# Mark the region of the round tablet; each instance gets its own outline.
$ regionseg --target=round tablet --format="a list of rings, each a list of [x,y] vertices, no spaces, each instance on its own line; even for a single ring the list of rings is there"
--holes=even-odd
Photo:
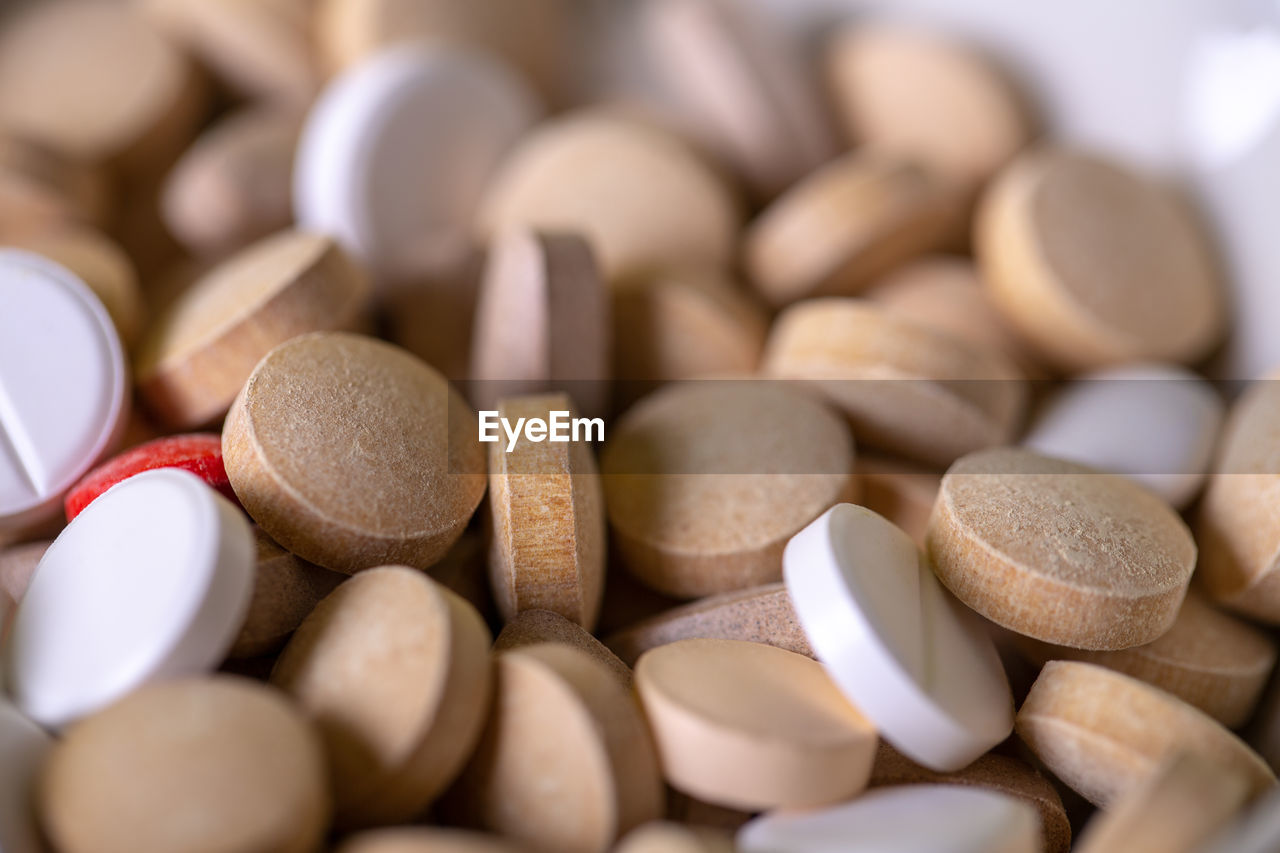
[[[506,651],[495,657],[496,682],[493,706],[478,749],[450,795],[447,810],[467,823],[485,827],[533,848],[574,853],[604,853],[621,834],[662,814],[662,783],[650,733],[631,693],[608,668],[585,651],[560,644],[543,644]]]
[[[1030,140],[1033,128],[1019,93],[985,58],[957,43],[925,32],[858,21],[837,31],[828,44],[824,63],[832,101],[850,140],[875,150],[911,159],[962,185],[975,185],[989,177],[1014,156]]]
[[[147,853],[197,850],[221,853],[250,850],[296,853],[317,849],[327,828],[330,808],[324,785],[323,759],[317,736],[299,713],[277,692],[244,679],[220,676],[204,679],[184,679],[146,686],[75,726],[52,751],[39,784],[39,804],[44,827],[58,850],[79,853],[115,848]]]
[[[149,681],[205,671],[221,662],[236,635],[248,607],[254,576],[252,532],[242,513],[193,474],[175,468],[144,472],[115,486],[76,517],[45,552],[19,606],[6,654],[8,686],[19,709],[46,727],[61,728]]]
[[[602,112],[578,112],[556,119],[530,134],[513,152],[491,184],[481,208],[479,228],[490,236],[514,225],[584,234],[594,248],[605,278],[612,283],[647,271],[688,267],[725,268],[731,260],[740,220],[737,207],[724,181],[680,139],[652,124]]]
[[[875,728],[841,693],[816,660],[767,645],[733,640],[687,639],[644,652],[635,667],[635,686],[654,736],[665,780],[673,787],[711,803],[749,811],[777,808],[811,808],[852,798],[867,785],[877,741]]]
[[[780,576],[782,551],[787,539],[837,501],[850,495],[855,452],[847,426],[821,403],[777,383],[745,381],[700,381],[668,386],[643,399],[614,424],[601,461],[610,524],[623,565],[643,583],[667,595],[691,599],[776,581]]]
[[[0,125],[77,159],[93,163],[120,162],[128,168],[152,169],[179,149],[204,113],[205,99],[195,71],[185,57],[155,31],[130,4],[101,4],[59,0],[25,6],[7,19],[0,35]]]
[[[1205,712],[1228,728],[1239,728],[1251,718],[1277,660],[1277,646],[1268,634],[1207,604],[1195,591],[1186,596],[1170,629],[1151,643],[1117,651],[1090,652],[1042,643],[1028,638],[1018,638],[1018,648],[1039,665],[1049,660],[1074,660],[1097,664],[1132,676],[1160,688]]]
[[[877,277],[914,256],[938,248],[944,241],[957,209],[954,195],[921,169],[905,161],[855,152],[828,164],[792,186],[757,217],[744,235],[743,264],[758,292],[769,302],[778,307],[805,297],[823,295],[848,295],[863,289]]]
[[[625,836],[614,849],[613,853],[734,853],[733,838],[727,831],[701,826],[690,826],[668,821],[653,821],[636,828]]]
[[[1224,327],[1225,290],[1204,235],[1169,190],[1097,158],[1064,151],[1038,150],[1020,156],[996,179],[981,203],[975,230],[976,250],[991,297],[1041,353],[1063,369],[1078,370],[1137,360],[1192,362],[1206,354],[1220,338]]]
[[[773,378],[805,380],[851,419],[858,440],[921,461],[944,466],[968,452],[1009,442],[1020,422],[1028,389],[1016,368],[991,348],[976,348],[950,336],[916,324],[861,299],[827,298],[797,302],[779,315],[772,328],[763,359],[762,373]]]
[[[781,29],[746,5],[722,0],[664,0],[644,6],[650,60],[703,136],[740,172],[758,195],[768,198],[814,170],[837,152],[835,135],[814,80],[810,80],[798,46],[788,43]]]
[[[1251,795],[1275,784],[1275,776],[1262,759],[1235,735],[1202,712],[1167,693],[1138,680],[1096,665],[1054,660],[1045,665],[1018,714],[1016,732],[1042,763],[1067,785],[1093,803],[1104,808],[1151,777],[1163,762],[1180,750],[1193,752],[1244,776]]]
[[[1149,491],[1126,478],[1019,449],[998,449],[971,454],[955,463],[944,477],[927,533],[928,549],[939,578],[959,599],[989,619],[1017,633],[1056,644],[1091,650],[1123,649],[1152,641],[1172,627],[1195,566],[1197,550],[1189,530],[1174,510]]]
[[[366,301],[369,285],[366,277],[331,239],[314,233],[289,230],[267,238],[221,262],[186,290],[152,323],[137,353],[136,372],[139,390],[150,410],[172,429],[188,429],[215,421],[225,413],[256,365],[273,347],[305,332],[348,327],[355,322]]]
[[[523,228],[514,228],[496,237],[491,243],[475,309],[470,361],[473,399],[479,409],[493,409],[500,398],[570,388],[585,411],[594,416],[602,413],[608,406],[608,380],[610,373],[610,301],[589,244],[578,235],[536,233]]]
[[[63,495],[115,441],[122,429],[128,407],[129,383],[120,340],[107,312],[85,285],[65,269],[36,255],[14,249],[0,251],[0,302],[6,307],[0,314],[0,387],[4,388],[0,422],[0,530],[18,530],[56,515]]]
[[[452,263],[469,252],[471,223],[481,195],[501,159],[538,116],[538,107],[531,93],[501,65],[478,53],[441,45],[403,45],[371,56],[333,81],[313,106],[301,135],[294,174],[294,209],[302,227],[332,235],[383,280],[413,278]]]
[[[345,826],[373,826],[406,821],[418,815],[455,777],[471,753],[484,721],[491,688],[487,662],[490,634],[474,608],[417,570],[404,567],[383,567],[352,577],[324,599],[299,627],[277,661],[270,681],[285,691],[316,724],[324,740],[338,823]]]
[[[946,593],[937,581],[928,562],[905,533],[864,507],[839,503],[790,540],[784,555],[784,575],[792,603],[817,656],[848,698],[878,726],[882,736],[910,758],[934,770],[951,771],[962,768],[1006,738],[1012,729],[1013,711],[1009,685],[995,649],[983,625]]]
[[[1193,372],[1173,365],[1136,364],[1079,374],[1042,405],[1021,444],[1043,455],[1068,460],[1127,476],[1149,488],[1176,508],[1186,507],[1198,494],[1210,467],[1223,417],[1223,404],[1213,386]]]
[[[815,656],[797,620],[784,584],[779,582],[706,597],[682,606],[667,610],[629,626],[609,637],[606,644],[631,665],[646,651],[685,639],[700,638],[735,640],[766,644],[811,658]]]
[[[371,830],[346,837],[334,849],[334,853],[526,853],[525,849],[515,843],[497,836],[450,828],[414,826]]]
[[[298,337],[276,348],[258,364],[229,414],[223,432],[224,460],[233,488],[251,517],[285,549],[321,566],[349,573],[396,560],[422,569],[440,560],[459,536],[484,495],[486,480],[475,415],[437,372],[403,350],[370,338],[342,333],[320,333]]]
[[[631,669],[592,634],[579,625],[554,612],[545,610],[525,610],[508,621],[494,642],[493,649],[495,653],[542,643],[557,643],[573,646],[589,654],[607,667],[617,676],[619,683],[630,686],[632,679]]]
[[[52,542],[48,539],[10,546],[0,551],[0,591],[4,592],[15,602],[21,601],[39,562]]]
[[[0,848],[7,853],[42,853],[44,846],[38,831],[34,805],[34,795],[37,778],[53,742],[49,735],[25,717],[7,701],[0,699],[0,755],[3,759],[3,767],[0,771]]]
[[[847,804],[809,813],[765,815],[745,825],[735,838],[739,853],[934,853],[943,849],[951,853],[1039,853],[1042,848],[1036,813],[1022,801],[992,791],[943,785],[912,785],[872,791]]]

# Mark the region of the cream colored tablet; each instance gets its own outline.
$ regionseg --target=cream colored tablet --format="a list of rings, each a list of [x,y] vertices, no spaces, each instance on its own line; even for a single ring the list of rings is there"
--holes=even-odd
[[[490,583],[499,611],[505,620],[527,609],[552,610],[589,630],[595,627],[603,594],[606,553],[606,521],[603,491],[592,447],[585,436],[580,440],[535,442],[524,436],[512,448],[504,435],[489,447],[490,508],[493,531],[489,556]],[[498,403],[498,418],[513,424],[522,419],[541,419],[549,424],[556,411],[567,420],[577,417],[572,401],[565,393],[507,398]]]
[[[0,125],[86,163],[117,163],[133,171],[153,170],[182,148],[202,116],[206,101],[194,68],[180,52],[149,25],[138,10],[126,3],[86,3],[73,0],[58,0],[25,6],[8,18],[0,35]]]
[[[496,836],[449,828],[415,826],[370,830],[346,837],[334,849],[334,853],[527,853],[526,849],[511,841]]]
[[[853,445],[846,425],[822,404],[776,383],[739,380],[689,382],[666,387],[640,401],[621,418],[613,421],[601,464],[612,533],[624,567],[648,586],[674,597],[699,597],[776,581],[780,577],[782,550],[789,538],[833,504],[851,494],[854,459]]]
[[[3,768],[0,772],[0,848],[7,853],[43,853],[45,848],[38,830],[35,809],[35,785],[53,742],[49,735],[19,712],[6,700],[0,698],[0,754],[3,758]],[[0,628],[0,640],[4,632]]]
[[[458,538],[485,493],[484,459],[474,414],[436,371],[402,350],[371,338],[341,333],[321,333],[297,337],[273,350],[255,369],[233,407],[223,431],[223,453],[230,483],[247,511],[269,536],[305,560],[348,573],[397,560],[422,569],[440,560]]]
[[[723,180],[677,137],[650,124],[600,112],[575,112],[543,125],[514,150],[488,189],[478,222],[480,233],[491,236],[510,226],[521,225],[543,230],[576,232],[585,235],[596,254],[606,279],[613,282],[654,270],[700,267],[725,268],[731,263],[739,225],[738,208]]]
[[[1021,637],[1018,648],[1040,664],[1050,660],[1074,660],[1098,664],[1139,679],[1162,689],[1205,712],[1228,728],[1238,728],[1250,719],[1276,662],[1277,648],[1270,636],[1245,622],[1218,611],[1193,591],[1187,595],[1169,631],[1150,643],[1118,651],[1090,652],[1047,644]]]
[[[979,348],[911,322],[861,299],[828,298],[803,301],[786,309],[772,325],[761,371],[772,378],[805,380],[851,419],[857,439],[918,461],[946,465],[968,452],[1009,442],[1020,422],[1026,395],[1025,384],[1017,370],[994,350]]]
[[[588,653],[612,671],[620,683],[629,686],[633,677],[630,668],[612,651],[581,626],[552,611],[542,610],[525,610],[508,621],[494,642],[493,649],[495,653],[542,643],[556,643],[570,645]]]
[[[1251,617],[1272,624],[1280,624],[1280,502],[1280,466],[1277,462],[1277,438],[1274,426],[1280,416],[1280,383],[1272,379],[1257,382],[1234,403],[1220,442],[1217,458],[1198,512],[1196,529],[1202,553],[1196,577],[1197,586],[1216,602]]]
[[[288,109],[256,107],[231,113],[202,134],[167,174],[161,197],[161,211],[166,226],[189,251],[201,256],[218,259],[288,227],[293,222],[291,188],[294,154],[302,121]]]
[[[516,227],[497,236],[491,243],[476,305],[470,365],[474,401],[479,409],[493,409],[499,398],[555,390],[569,390],[588,415],[600,415],[607,409],[610,368],[610,302],[590,246],[580,235],[536,232]]]
[[[1148,780],[1123,796],[1108,811],[1095,814],[1086,827],[1076,848],[1079,853],[1195,853],[1246,804],[1250,791],[1245,777],[1195,753],[1184,752],[1172,755]]]
[[[633,664],[645,651],[685,639],[702,638],[737,640],[766,644],[812,658],[814,654],[797,620],[784,584],[779,582],[706,597],[682,606],[670,609],[631,625],[607,638],[607,644],[626,662]]]
[[[877,277],[918,255],[941,247],[958,209],[955,196],[922,170],[908,162],[859,152],[842,157],[798,182],[763,211],[744,234],[743,265],[760,295],[777,307],[803,298],[822,295],[848,295],[863,289]]]
[[[848,698],[877,725],[883,737],[914,760],[938,771],[958,771],[1007,737],[1012,729],[1013,708],[1008,682],[992,642],[981,622],[951,597],[937,581],[927,560],[904,532],[863,507],[839,503],[790,540],[784,556],[785,578],[792,603],[816,654]]]
[[[975,185],[989,177],[1014,156],[1030,140],[1033,130],[1024,103],[1010,82],[986,59],[963,45],[932,34],[902,27],[858,21],[837,31],[831,38],[824,59],[831,97],[849,139],[856,144],[916,161],[961,185]]]
[[[1226,293],[1205,238],[1188,210],[1182,208],[1169,189],[1100,159],[1067,151],[1044,149],[1023,154],[999,176],[982,201],[975,232],[976,250],[992,299],[1045,356],[1063,369],[1078,370],[1140,360],[1190,363],[1204,356],[1223,335]]]
[[[734,853],[733,837],[729,832],[709,827],[685,825],[668,821],[654,821],[638,827],[627,835],[614,849],[614,853]]]
[[[505,651],[495,657],[496,677],[493,707],[476,753],[451,793],[446,811],[469,825],[482,826],[538,850],[553,850],[565,853],[605,853],[620,835],[662,814],[662,787],[652,739],[634,698],[607,667],[582,650],[559,644],[543,644]]]
[[[200,850],[218,853],[252,850],[299,853],[317,848],[328,826],[330,810],[322,751],[314,730],[280,693],[241,678],[221,676],[202,679],[180,679],[142,688],[79,724],[52,750],[39,784],[41,822],[58,850],[77,853],[115,849],[147,853]]]
[[[783,29],[744,4],[723,0],[660,0],[644,7],[649,59],[688,116],[689,123],[740,172],[758,195],[768,199],[837,154],[835,134],[815,80],[811,80],[799,44],[790,44]]]
[[[877,740],[875,727],[849,702],[816,661],[772,646],[735,640],[687,639],[649,650],[636,663],[635,686],[654,736],[665,779],[671,786],[706,801],[748,811],[822,806],[852,798],[867,785]]]
[[[941,475],[927,468],[887,457],[863,454],[859,459],[857,477],[860,488],[859,503],[903,529],[919,546],[924,547],[929,517],[941,485]]]
[[[1054,661],[1045,665],[1017,716],[1017,734],[1048,769],[1092,803],[1106,807],[1150,779],[1162,763],[1180,750],[1189,751],[1242,775],[1252,796],[1276,782],[1273,772],[1244,742],[1205,714],[1169,694],[1133,678],[1092,664]]]
[[[1081,649],[1116,650],[1151,642],[1172,628],[1196,562],[1196,545],[1181,518],[1163,501],[1129,479],[1018,449],[998,449],[972,454],[956,462],[946,474],[928,526],[928,548],[939,578],[962,601],[999,625],[1033,638]]]
[[[316,724],[324,741],[338,822],[346,826],[381,825],[415,818],[454,779],[471,753],[483,723],[491,688],[487,658],[490,634],[474,608],[415,569],[385,566],[353,577],[324,599],[299,627],[278,660],[271,678]]]

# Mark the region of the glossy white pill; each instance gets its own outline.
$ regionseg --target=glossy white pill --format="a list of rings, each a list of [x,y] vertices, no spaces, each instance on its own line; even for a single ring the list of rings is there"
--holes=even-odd
[[[20,710],[46,727],[61,728],[150,680],[205,672],[220,663],[235,637],[247,611],[254,581],[255,549],[252,532],[244,514],[195,475],[178,469],[158,469],[131,477],[102,494],[64,529],[42,558],[15,618],[6,656],[8,688]]]
[[[33,253],[0,249],[0,531],[20,529],[51,517],[60,511],[62,496],[112,444],[127,412],[127,374],[118,335],[104,307],[87,286],[67,270]]]
[[[784,552],[784,577],[794,610],[817,656],[852,703],[874,722],[884,738],[916,762],[944,773],[960,769],[1006,738],[1013,728],[1013,705],[1007,678],[991,640],[976,617],[941,587],[927,560],[907,534],[871,510],[850,504],[838,504],[791,539]]]
[[[1025,802],[990,790],[952,785],[914,785],[877,789],[851,802],[825,810],[761,816],[744,825],[735,838],[739,853],[1038,853],[1041,849],[1039,819],[1033,808]]]
[[[33,816],[35,779],[51,743],[50,737],[36,725],[21,714],[12,704],[0,698],[0,850],[4,853],[41,853],[45,849],[38,839],[38,834]]]
[[[1150,363],[1106,369],[1080,375],[1064,387],[1042,407],[1022,444],[1041,454],[1124,475],[1153,490],[1176,508],[1185,507],[1198,493],[1204,481],[1223,420],[1223,403],[1210,384],[1194,373],[1178,366]]]
[[[470,246],[472,220],[481,193],[501,158],[538,116],[540,107],[524,84],[496,61],[464,49],[439,45],[401,45],[376,54],[338,77],[323,93],[309,115],[299,143],[294,172],[294,205],[300,226],[331,235],[383,280],[403,280],[448,267],[464,258]]]

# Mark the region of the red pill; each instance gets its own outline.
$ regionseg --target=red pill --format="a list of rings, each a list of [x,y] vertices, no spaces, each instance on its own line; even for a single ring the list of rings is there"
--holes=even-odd
[[[238,506],[239,502],[230,485],[223,463],[220,434],[202,433],[159,438],[136,446],[116,456],[90,472],[71,489],[65,500],[65,509],[68,522],[75,518],[86,506],[112,486],[139,473],[160,468],[180,468],[194,473]]]

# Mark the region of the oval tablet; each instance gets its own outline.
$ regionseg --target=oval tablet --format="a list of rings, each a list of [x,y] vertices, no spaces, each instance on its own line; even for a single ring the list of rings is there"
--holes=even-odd
[[[851,702],[876,723],[883,737],[916,762],[938,771],[959,770],[1006,738],[1013,727],[1013,708],[1009,684],[991,640],[978,620],[942,589],[925,558],[905,533],[864,507],[839,503],[791,539],[784,554],[784,573],[792,604],[817,656]]]
[[[7,853],[42,853],[45,849],[37,827],[35,808],[35,794],[37,777],[54,742],[49,735],[22,714],[6,700],[0,698],[0,849]],[[0,639],[4,632],[0,628]]]
[[[43,521],[55,515],[65,493],[119,437],[128,408],[129,381],[119,337],[104,307],[82,282],[58,265],[26,252],[0,249],[0,363],[0,530],[17,530]]]
[[[244,617],[254,581],[253,535],[242,513],[193,474],[170,468],[140,473],[105,493],[65,528],[41,560],[19,608],[7,651],[7,683],[17,705],[36,721],[50,728],[61,728],[149,681],[201,672],[221,663]]]
[[[298,148],[294,177],[294,207],[299,225],[333,236],[383,280],[401,280],[436,270],[465,256],[470,247],[471,223],[482,192],[508,150],[536,119],[539,109],[531,93],[504,66],[478,53],[448,46],[408,44],[375,54],[341,75],[320,95],[307,119]]]
[[[422,569],[441,559],[459,536],[484,495],[486,480],[475,415],[439,373],[401,349],[370,338],[342,333],[318,333],[295,338],[271,351],[257,366],[229,414],[223,432],[224,461],[233,487],[249,515],[280,545],[310,562],[348,573],[396,560]]]
[[[972,454],[956,462],[944,477],[927,533],[928,549],[939,578],[962,601],[996,623],[1026,636],[1075,648],[1098,650],[1122,649],[1150,642],[1165,633],[1173,624],[1196,562],[1196,545],[1183,521],[1163,500],[1126,478],[1019,449],[996,449]]]

